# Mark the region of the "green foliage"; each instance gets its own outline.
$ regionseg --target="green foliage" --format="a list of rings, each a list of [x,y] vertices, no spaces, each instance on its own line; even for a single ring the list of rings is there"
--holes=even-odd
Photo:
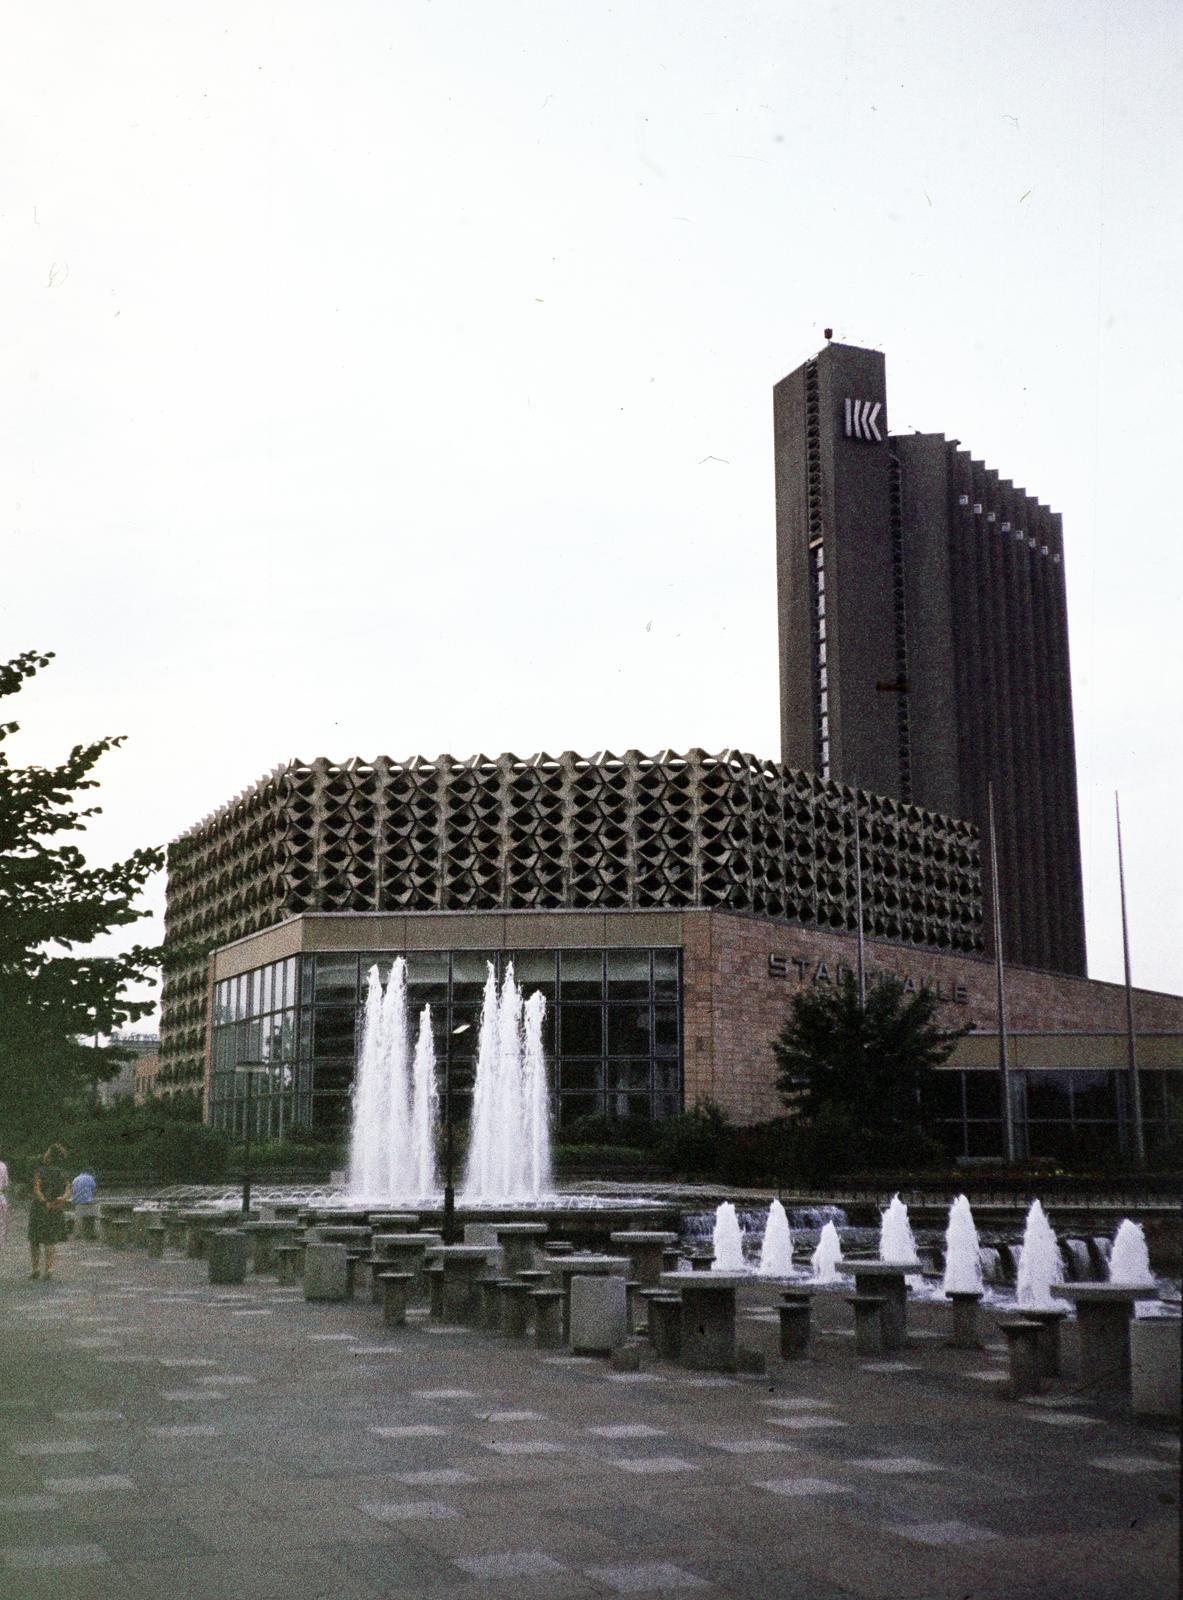
[[[592,1175],[602,1171],[624,1168],[648,1169],[654,1165],[652,1152],[634,1147],[604,1143],[585,1145],[559,1145],[553,1148],[553,1159],[557,1173],[581,1173]]]
[[[97,786],[91,774],[100,757],[123,742],[110,736],[73,749],[61,766],[14,767],[0,750],[0,1106],[9,1132],[38,1131],[48,1140],[65,1111],[79,1102],[95,1079],[112,1075],[120,1064],[117,1051],[98,1051],[81,1040],[114,1031],[151,1010],[151,1002],[129,1000],[126,986],[150,980],[159,964],[157,952],[137,945],[124,954],[101,957],[85,953],[94,940],[147,914],[133,904],[147,879],[164,863],[160,850],[144,849],[109,867],[91,868],[80,850],[62,836],[82,830],[100,808],[78,804],[76,796]],[[12,695],[51,660],[51,654],[27,652],[0,666],[0,697]],[[0,723],[0,743],[18,729],[17,722]]]
[[[844,1172],[925,1165],[939,1157],[939,1150],[922,1128],[922,1093],[934,1070],[947,1060],[969,1028],[947,1029],[937,1021],[937,997],[927,989],[908,995],[898,979],[886,979],[870,989],[863,1007],[852,976],[832,989],[809,989],[794,997],[786,1023],[772,1046],[778,1067],[777,1080],[781,1095],[801,1119],[788,1156],[794,1172],[812,1182]]]
[[[564,1124],[561,1131],[562,1143],[569,1146],[609,1145],[644,1150],[654,1146],[660,1139],[660,1125],[647,1118],[633,1117],[616,1119],[602,1116],[585,1116]]]
[[[717,1173],[726,1155],[731,1130],[725,1112],[711,1100],[698,1101],[691,1111],[661,1122],[657,1149],[662,1159],[674,1173],[686,1176],[709,1176]]]
[[[91,1170],[102,1186],[127,1175],[162,1184],[184,1182],[218,1182],[226,1176],[228,1163],[239,1147],[223,1132],[172,1109],[165,1101],[137,1107],[126,1101],[78,1118],[64,1129],[63,1141],[69,1152],[67,1164],[72,1171]]]

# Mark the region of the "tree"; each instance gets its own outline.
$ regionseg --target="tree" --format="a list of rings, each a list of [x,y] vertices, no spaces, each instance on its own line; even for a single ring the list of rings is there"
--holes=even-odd
[[[837,1169],[915,1160],[934,1152],[923,1125],[924,1090],[934,1070],[946,1061],[969,1027],[946,1029],[937,1019],[937,996],[929,989],[907,994],[899,978],[887,978],[874,985],[861,1005],[854,977],[848,974],[832,989],[806,989],[794,997],[788,1018],[772,1047],[778,1065],[777,1083],[784,1100],[802,1117],[807,1134],[803,1149],[806,1164]]]
[[[124,742],[118,736],[75,747],[60,767],[14,767],[0,749],[0,1112],[9,1138],[15,1129],[49,1136],[57,1119],[76,1105],[96,1078],[109,1076],[119,1065],[118,1052],[97,1050],[88,1040],[109,1033],[151,1010],[151,1001],[129,999],[127,986],[149,980],[159,965],[158,952],[137,944],[123,954],[100,956],[84,953],[95,939],[148,914],[133,904],[148,877],[163,866],[163,852],[144,848],[110,867],[89,867],[81,851],[61,836],[82,830],[100,807],[79,805],[76,796],[98,785],[91,773],[102,755]],[[0,697],[13,695],[53,658],[31,650],[0,666]],[[0,744],[19,729],[16,722],[0,723]]]

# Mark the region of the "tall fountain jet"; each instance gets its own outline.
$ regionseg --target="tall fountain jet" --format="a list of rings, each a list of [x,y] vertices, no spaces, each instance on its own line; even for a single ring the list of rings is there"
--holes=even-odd
[[[1052,1286],[1063,1282],[1063,1264],[1057,1240],[1040,1202],[1037,1198],[1032,1202],[1027,1216],[1019,1261],[1016,1286],[1016,1302],[1018,1306],[1036,1309],[1053,1309],[1064,1304],[1051,1294]]]
[[[553,1190],[550,1145],[549,1100],[542,1035],[546,998],[537,990],[525,1002],[509,963],[499,995],[491,962],[483,996],[466,1173],[461,1198],[467,1204],[536,1200]]]
[[[394,960],[384,990],[377,965],[370,970],[363,1024],[362,1045],[354,1093],[347,1185],[350,1196],[382,1201],[428,1199],[438,1191],[435,1152],[438,1112],[434,1051],[429,1008],[423,1008],[413,1054],[411,1049],[405,959]]]

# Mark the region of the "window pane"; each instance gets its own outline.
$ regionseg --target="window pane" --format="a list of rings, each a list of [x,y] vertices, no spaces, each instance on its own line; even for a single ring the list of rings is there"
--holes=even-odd
[[[314,1086],[317,1095],[332,1093],[347,1096],[352,1086],[354,1068],[352,1060],[318,1060],[315,1065]]]
[[[674,950],[659,950],[653,952],[654,998],[669,999],[677,998],[678,982],[678,952]]]
[[[599,999],[602,993],[602,953],[598,951],[562,951],[560,957],[561,992],[563,999]]]
[[[560,1011],[560,1051],[563,1056],[574,1055],[601,1055],[603,1047],[602,1008],[598,1006],[564,1004]]]
[[[603,1063],[598,1061],[562,1061],[560,1068],[560,1089],[565,1092],[572,1090],[597,1090],[603,1087]]]
[[[452,973],[453,999],[469,1002],[480,1000],[487,980],[489,964],[492,958],[492,952],[466,952],[454,952],[452,959]]]
[[[1027,1114],[1029,1120],[1067,1120],[1070,1116],[1069,1084],[1065,1073],[1035,1073],[1026,1073],[1026,1092]]]
[[[652,1071],[649,1060],[631,1062],[613,1061],[609,1063],[607,1071],[607,1085],[609,1089],[649,1093]]]
[[[358,960],[356,954],[321,954],[316,957],[316,998],[318,1002],[339,1001],[356,1002],[358,985]]]
[[[448,952],[414,952],[407,956],[408,999],[416,1006],[429,1002],[434,1007],[446,1003],[448,996],[450,961]]]
[[[610,999],[648,999],[650,986],[649,951],[619,950],[609,950],[606,954],[607,978],[607,992]]]
[[[1117,1104],[1114,1074],[1098,1070],[1098,1072],[1078,1072],[1072,1074],[1073,1120],[1091,1119],[1117,1120]]]
[[[676,1094],[680,1089],[680,1070],[678,1064],[672,1061],[656,1061],[653,1068],[654,1076],[654,1086],[656,1090]]]
[[[964,1074],[966,1113],[968,1117],[999,1117],[1001,1108],[998,1076],[991,1071],[983,1072],[970,1072]],[[971,1150],[970,1154],[979,1153]]]
[[[659,1005],[654,1008],[654,1052],[659,1055],[676,1055],[678,1051],[678,1013],[676,1007]]]
[[[356,1007],[352,1006],[318,1006],[314,1010],[313,1052],[315,1056],[353,1054],[355,1042]]]
[[[504,972],[509,959],[513,960],[516,980],[526,995],[539,988],[551,1004],[555,998],[556,968],[555,952],[549,951],[525,951],[502,956],[502,972]]]
[[[261,989],[259,1010],[263,1013],[269,1012],[272,1008],[272,968],[268,966],[260,970]]]
[[[997,1156],[1002,1154],[1002,1130],[1000,1122],[967,1122],[966,1127],[966,1153],[970,1156]]]
[[[559,1117],[560,1125],[565,1127],[582,1118],[603,1115],[603,1099],[599,1094],[568,1093],[560,1095],[559,1104]]]
[[[648,1054],[650,1050],[650,1011],[648,1006],[631,1006],[609,1005],[607,1009],[607,1049],[609,1055],[633,1055]]]
[[[961,1090],[961,1074],[956,1072],[935,1072],[925,1083],[923,1094],[925,1116],[942,1119],[960,1119],[962,1113]]]
[[[1163,1074],[1166,1099],[1166,1112],[1168,1122],[1177,1123],[1183,1122],[1183,1071],[1168,1071]]]

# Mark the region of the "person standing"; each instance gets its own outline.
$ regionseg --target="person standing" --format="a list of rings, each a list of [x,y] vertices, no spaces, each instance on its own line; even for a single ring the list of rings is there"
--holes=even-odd
[[[41,1278],[40,1253],[44,1248],[44,1277],[47,1281],[52,1278],[56,1247],[66,1237],[65,1208],[71,1193],[70,1182],[64,1171],[55,1162],[65,1157],[67,1151],[59,1144],[53,1144],[47,1149],[35,1170],[30,1208],[28,1233],[32,1268],[29,1276],[33,1279]]]
[[[7,1244],[9,1224],[9,1204],[7,1194],[9,1176],[6,1163],[0,1159],[0,1248]]]
[[[95,1177],[87,1170],[82,1170],[73,1180],[71,1187],[71,1197],[73,1205],[91,1204],[94,1200],[97,1184]]]

